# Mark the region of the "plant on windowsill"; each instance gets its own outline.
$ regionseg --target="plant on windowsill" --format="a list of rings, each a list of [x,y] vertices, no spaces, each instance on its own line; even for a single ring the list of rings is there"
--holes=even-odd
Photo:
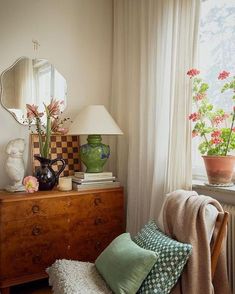
[[[201,138],[201,142],[198,147],[199,150],[203,157],[207,173],[209,184],[216,185],[231,185],[233,171],[235,164],[235,156],[229,155],[231,151],[235,150],[235,129],[234,125],[235,115],[235,105],[229,114],[222,109],[218,109],[208,100],[207,93],[210,86],[199,77],[200,71],[196,69],[192,69],[187,72],[187,75],[192,79],[193,93],[193,103],[196,111],[189,115],[189,119],[194,123],[192,134],[193,137],[199,136]],[[221,90],[221,94],[229,90],[233,92],[232,100],[235,102],[235,76],[230,77],[230,73],[226,71],[222,71],[217,78],[220,80],[226,80]]]
[[[62,113],[60,108],[61,102],[54,99],[51,99],[50,103],[47,105],[44,104],[44,112],[39,112],[38,107],[39,106],[26,104],[27,112],[27,121],[29,124],[29,128],[31,131],[33,123],[35,126],[35,130],[38,135],[39,139],[39,146],[40,154],[34,156],[40,163],[40,168],[37,169],[35,176],[38,180],[39,184],[39,190],[50,190],[54,187],[58,180],[59,175],[64,169],[66,165],[64,160],[62,158],[50,159],[50,153],[51,133],[66,133],[67,129],[63,128],[63,122],[64,122],[70,119],[66,117],[63,121],[59,118]],[[51,166],[58,161],[62,161],[62,165],[58,172],[54,171]],[[46,124],[43,123],[46,119]]]

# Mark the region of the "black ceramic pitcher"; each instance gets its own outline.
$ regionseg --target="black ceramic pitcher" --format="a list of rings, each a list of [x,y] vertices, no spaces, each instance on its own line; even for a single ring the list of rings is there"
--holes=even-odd
[[[35,172],[35,176],[38,180],[39,184],[39,190],[51,190],[58,182],[58,178],[61,173],[65,168],[66,164],[64,160],[60,158],[53,159],[53,160],[34,155],[34,158],[38,160],[40,163],[40,167],[37,168]],[[56,172],[52,169],[52,165],[58,161],[62,161],[62,165],[60,168],[58,172]]]

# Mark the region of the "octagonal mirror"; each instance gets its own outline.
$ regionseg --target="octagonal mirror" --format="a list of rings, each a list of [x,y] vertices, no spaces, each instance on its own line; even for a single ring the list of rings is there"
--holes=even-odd
[[[43,112],[44,108],[43,103],[49,104],[52,97],[63,102],[62,107],[62,112],[65,108],[67,103],[66,96],[67,98],[67,83],[65,79],[49,61],[44,59],[32,59],[25,57],[21,57],[9,68],[2,73],[0,79],[1,86],[0,99],[2,106],[9,112],[10,112],[17,121],[22,124],[27,124],[26,115],[26,104],[33,104],[39,106],[39,110]]]

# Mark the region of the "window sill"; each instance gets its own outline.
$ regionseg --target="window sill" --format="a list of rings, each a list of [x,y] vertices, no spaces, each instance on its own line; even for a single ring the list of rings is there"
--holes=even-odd
[[[193,180],[193,186],[192,184],[193,190],[195,190],[198,194],[202,194],[210,196],[221,202],[228,204],[235,205],[235,185],[231,187],[212,187],[206,186],[202,180]]]

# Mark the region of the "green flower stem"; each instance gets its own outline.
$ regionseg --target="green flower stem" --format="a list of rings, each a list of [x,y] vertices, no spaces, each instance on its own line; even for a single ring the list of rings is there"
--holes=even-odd
[[[207,139],[205,134],[203,134],[204,139],[208,147],[209,147],[209,143]],[[199,107],[200,108],[197,101],[195,101],[196,106],[198,111],[199,111]],[[203,125],[203,121],[200,115],[199,121],[200,120]]]
[[[226,148],[225,152],[225,156],[227,156],[228,149],[231,139],[232,130],[234,125],[235,115],[235,111],[234,111],[231,125],[230,129],[229,138],[228,139]]]
[[[43,150],[43,145],[42,134],[41,125],[41,121],[39,117],[37,117],[36,120],[36,125],[38,133],[39,139],[39,146],[40,154],[43,158],[44,157]]]
[[[51,135],[51,117],[49,116],[47,116],[46,134],[46,138],[43,150],[44,156],[46,158],[50,157],[49,156],[50,141]]]

